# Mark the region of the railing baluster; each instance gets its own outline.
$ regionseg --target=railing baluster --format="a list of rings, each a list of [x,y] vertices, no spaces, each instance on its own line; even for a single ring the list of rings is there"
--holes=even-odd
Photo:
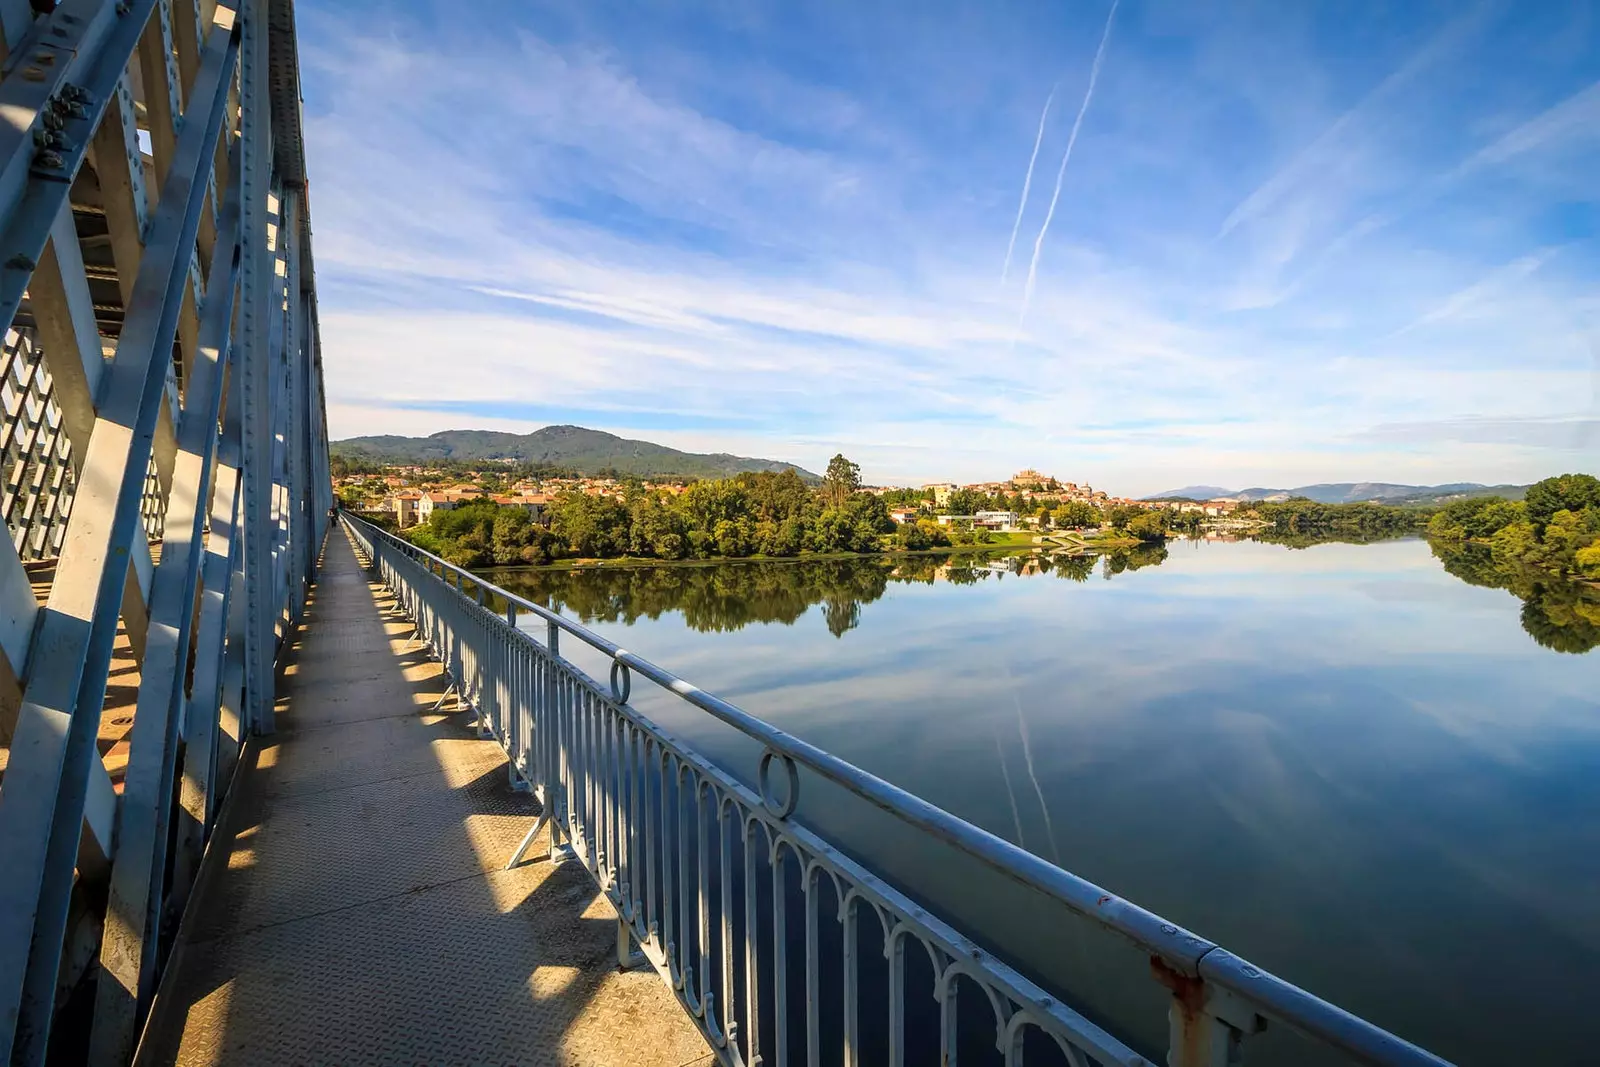
[[[730,812],[741,825],[736,802],[731,795],[718,800],[716,807],[716,835],[720,862],[719,869],[721,892],[720,958],[721,962],[721,1004],[723,1028],[731,1047],[735,1044],[738,1028],[736,1005],[736,987],[734,937],[735,894],[733,876],[733,835],[726,819]]]
[[[858,938],[859,934],[856,901],[848,896],[839,901],[839,917],[843,926],[843,980],[842,984],[843,1002],[842,1008],[843,1030],[843,1067],[861,1067],[860,1060],[858,1006]]]
[[[905,985],[905,935],[891,929],[886,934],[886,955],[888,967],[888,1035],[889,1067],[905,1067],[904,1011]]]
[[[692,775],[694,790],[692,807],[699,878],[696,890],[696,948],[698,955],[698,992],[705,1009],[708,1024],[714,1022],[716,1002],[711,980],[711,970],[714,954],[710,943],[711,871],[711,840],[706,828],[705,800],[708,796],[712,803],[716,802],[715,792],[695,771]]]
[[[957,1067],[958,1053],[958,1007],[959,977],[951,975],[940,1003],[940,1029],[941,1067]]]
[[[787,846],[778,838],[772,851],[774,1008],[775,1056],[778,1067],[785,1067],[790,1061],[788,1026],[789,1007],[788,995],[787,908],[787,895],[783,875]]]
[[[662,947],[668,958],[669,974],[676,987],[683,963],[682,948],[678,936],[678,918],[677,909],[680,896],[674,885],[679,850],[681,846],[681,834],[677,832],[678,784],[677,759],[671,752],[663,750],[661,761],[660,844]]]
[[[770,844],[764,824],[741,809],[741,822],[745,862],[745,1005],[748,1035],[746,1046],[750,1062],[760,1060],[759,928],[759,891],[757,880],[763,844]],[[758,833],[761,838],[760,843],[755,839]]]
[[[694,898],[695,875],[691,861],[691,851],[695,844],[693,829],[694,812],[698,804],[692,771],[685,760],[676,760],[675,768],[677,828],[678,912],[676,918],[682,988],[684,995],[697,1010],[703,1002],[697,995],[695,986],[694,953],[698,925]],[[684,787],[686,777],[689,781],[690,794],[686,797]]]
[[[803,906],[805,914],[806,1029],[807,1067],[820,1067],[821,1057],[820,1009],[821,1003],[817,887],[820,876],[820,868],[802,864]]]

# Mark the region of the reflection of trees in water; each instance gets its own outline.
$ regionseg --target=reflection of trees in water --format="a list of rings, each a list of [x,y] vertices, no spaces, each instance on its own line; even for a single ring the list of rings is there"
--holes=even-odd
[[[832,635],[837,638],[858,625],[860,617],[860,603],[854,600],[830,597],[823,601],[823,612],[827,627]]]
[[[1147,543],[1131,549],[1114,552],[1104,556],[1103,577],[1108,580],[1116,574],[1140,569],[1144,567],[1157,566],[1168,558],[1168,551],[1163,543]]]
[[[790,562],[766,562],[499,572],[495,578],[505,588],[538,604],[561,609],[592,623],[629,623],[676,610],[691,628],[703,632],[732,631],[754,623],[794,624],[812,605],[820,604],[826,626],[837,637],[859,625],[862,605],[881,599],[891,582],[930,584],[937,580],[965,586],[1011,574],[1055,574],[1080,582],[1092,574],[1098,556],[1056,557],[1031,553],[1007,557],[976,557],[953,554],[932,554],[897,558],[878,557]],[[1119,564],[1116,571],[1149,564],[1152,554],[1140,548],[1133,553],[1141,562]]]
[[[812,604],[823,603],[829,630],[839,636],[859,622],[859,605],[882,597],[894,568],[888,560],[875,558],[811,561],[797,563],[757,562],[709,566],[689,565],[509,572],[498,574],[499,583],[512,592],[540,604],[565,610],[588,622],[631,623],[642,617],[654,619],[667,612],[680,611],[689,627],[702,632],[734,631],[753,623],[794,623]]]
[[[1381,529],[1372,530],[1354,529],[1342,529],[1335,531],[1318,532],[1265,530],[1252,534],[1251,539],[1261,542],[1275,544],[1294,549],[1304,549],[1332,543],[1367,544],[1397,540],[1416,535],[1414,531]]]
[[[1521,622],[1526,632],[1541,646],[1560,652],[1584,653],[1600,646],[1600,595],[1580,583],[1569,581],[1551,573],[1510,561],[1497,562],[1488,547],[1461,543],[1431,542],[1432,552],[1450,574],[1473,585],[1505,589],[1522,601]]]
[[[508,589],[535,602],[564,610],[588,622],[628,623],[677,611],[691,628],[704,632],[733,631],[754,623],[793,623],[819,603],[827,630],[839,638],[859,624],[862,606],[880,599],[891,583],[974,585],[1015,575],[1051,575],[1077,583],[1090,579],[1097,569],[1106,580],[1126,572],[1159,565],[1169,556],[1164,544],[1148,544],[1103,555],[1050,555],[1038,551],[1004,556],[950,554],[817,560],[500,572],[496,578]],[[1434,543],[1431,550],[1449,573],[1472,584],[1506,589],[1523,601],[1522,626],[1542,647],[1580,654],[1600,645],[1600,593],[1533,568],[1496,564],[1489,552],[1478,546]],[[1297,537],[1292,547],[1306,547],[1317,539]]]

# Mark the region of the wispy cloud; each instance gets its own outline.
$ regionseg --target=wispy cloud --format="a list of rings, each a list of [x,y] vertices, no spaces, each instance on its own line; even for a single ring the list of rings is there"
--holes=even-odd
[[[1186,38],[1198,54],[1219,50],[1224,32],[1143,11],[1116,24],[1117,56],[1098,75],[1112,21],[1080,11],[1058,30],[989,19],[960,31],[932,17],[892,26],[872,12],[818,11],[832,37],[757,16],[717,29],[699,19],[595,6],[578,11],[302,11],[308,137],[332,431],[336,434],[576,421],[684,447],[769,455],[815,468],[842,447],[876,480],[976,479],[1030,464],[1126,493],[1190,482],[1294,484],[1359,476],[1401,481],[1460,464],[1450,477],[1523,481],[1571,457],[1559,433],[1530,430],[1514,444],[1392,427],[1574,418],[1572,398],[1594,390],[1597,195],[1582,177],[1600,168],[1591,118],[1600,65],[1486,62],[1481,50],[1504,39],[1492,7],[1441,27],[1412,18],[1393,40],[1361,37],[1360,18],[1314,35],[1297,7],[1251,28],[1283,57],[1276,91],[1230,84],[1168,46]],[[1017,129],[1036,122],[1035,160],[1051,134],[1036,88],[1055,81],[1088,86],[1057,172],[1072,162],[1072,224],[1038,232],[1026,330],[991,272],[1008,221],[1017,230]],[[1473,122],[1454,98],[1469,80],[1494,82],[1500,71],[1541,91],[1473,100],[1488,117]],[[1095,151],[1072,151],[1092,99]]]
[[[1600,419],[1590,415],[1571,415],[1524,418],[1466,417],[1428,422],[1393,423],[1377,426],[1361,435],[1371,440],[1412,444],[1435,444],[1443,442],[1517,446],[1593,454],[1600,448]]]
[[[1600,81],[1573,94],[1540,114],[1518,125],[1472,155],[1462,166],[1463,171],[1498,165],[1554,144],[1569,144],[1574,141],[1600,141]]]
[[[1428,325],[1471,317],[1483,317],[1491,310],[1496,300],[1503,298],[1515,288],[1517,284],[1531,276],[1556,253],[1554,249],[1544,249],[1532,254],[1523,256],[1492,271],[1484,277],[1457,291],[1396,332],[1396,337]]]

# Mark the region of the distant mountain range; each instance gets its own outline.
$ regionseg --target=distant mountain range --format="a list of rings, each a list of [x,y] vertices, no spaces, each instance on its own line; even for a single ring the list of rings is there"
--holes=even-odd
[[[1364,482],[1360,483],[1322,483],[1287,489],[1256,487],[1237,491],[1209,485],[1193,485],[1145,497],[1146,500],[1181,498],[1200,500],[1227,499],[1242,501],[1278,501],[1302,496],[1321,503],[1380,502],[1390,504],[1435,504],[1477,496],[1498,496],[1510,499],[1521,499],[1527,486],[1506,484],[1489,486],[1478,483],[1454,483],[1432,486]]]
[[[485,430],[449,430],[422,437],[387,435],[355,437],[330,444],[331,455],[407,466],[445,460],[465,461],[502,460],[548,464],[586,475],[609,470],[640,477],[720,478],[747,472],[794,470],[808,481],[817,481],[819,476],[795,465],[778,461],[725,454],[696,454],[572,425],[549,426],[525,435]]]

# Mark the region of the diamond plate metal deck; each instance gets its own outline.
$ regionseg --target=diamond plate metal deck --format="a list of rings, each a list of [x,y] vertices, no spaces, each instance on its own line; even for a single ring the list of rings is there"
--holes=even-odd
[[[580,867],[536,864],[500,871],[537,809],[531,798],[508,789],[504,756],[494,742],[475,739],[462,715],[431,713],[443,690],[439,667],[420,653],[384,590],[368,583],[344,537],[334,534],[281,687],[277,734],[249,753],[223,827],[216,838],[137,1061],[141,1064],[530,1064],[665,1067],[714,1063],[703,1040],[655,973],[615,971],[615,915]]]

